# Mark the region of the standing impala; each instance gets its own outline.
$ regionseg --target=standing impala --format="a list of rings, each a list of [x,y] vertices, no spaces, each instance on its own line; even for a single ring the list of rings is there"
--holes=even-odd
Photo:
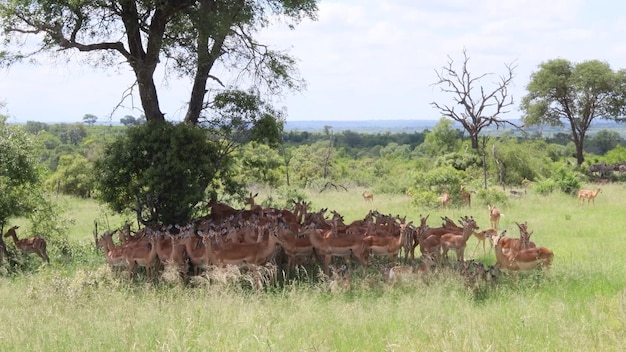
[[[583,205],[586,199],[588,205],[591,201],[591,203],[595,204],[595,199],[601,191],[600,187],[599,189],[598,187],[595,191],[586,189],[583,189],[579,190],[578,195],[578,203]]]
[[[501,215],[502,215],[498,208],[494,206],[490,205],[488,205],[491,227],[497,231],[498,228]]]
[[[315,228],[308,228],[302,233],[307,235],[316,251],[323,260],[323,267],[324,273],[328,276],[330,273],[330,264],[333,256],[346,258],[352,255],[363,265],[367,265],[369,249],[361,236],[346,236],[323,238]]]
[[[551,265],[554,255],[552,251],[544,247],[538,247],[519,250],[515,249],[511,249],[506,253],[503,252],[500,241],[505,237],[501,234],[494,237],[493,240],[497,262],[501,269],[512,271],[517,274],[520,271],[527,271],[539,268],[544,268],[549,269]]]
[[[18,249],[24,253],[35,253],[48,263],[50,258],[48,257],[46,248],[47,246],[45,239],[37,236],[23,239],[19,240],[15,230],[19,228],[19,226],[12,226],[3,237],[12,237],[12,238],[17,249]]]
[[[96,246],[103,248],[107,262],[112,269],[123,269],[128,267],[126,260],[124,258],[124,246],[115,246],[112,237],[116,231],[106,231],[98,241],[96,242]]]
[[[457,259],[457,261],[464,262],[464,254],[466,246],[467,241],[472,234],[478,227],[474,219],[466,217],[460,220],[463,226],[463,230],[462,234],[454,233],[447,233],[441,236],[440,239],[442,251],[443,258],[447,259],[448,255],[447,254],[449,250],[455,250]]]

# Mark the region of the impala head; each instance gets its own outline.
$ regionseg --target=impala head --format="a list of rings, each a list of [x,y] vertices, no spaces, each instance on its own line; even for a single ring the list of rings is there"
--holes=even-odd
[[[494,247],[496,247],[499,245],[499,241],[504,237],[505,237],[507,230],[503,230],[500,234],[492,237],[491,238],[491,234],[490,237],[492,240]]]
[[[420,226],[422,226],[426,225],[429,215],[428,215],[424,217],[421,214],[420,216]]]
[[[19,226],[14,226],[12,227],[5,233],[4,237],[8,237],[12,235],[11,234],[15,232],[15,230],[19,228]]]

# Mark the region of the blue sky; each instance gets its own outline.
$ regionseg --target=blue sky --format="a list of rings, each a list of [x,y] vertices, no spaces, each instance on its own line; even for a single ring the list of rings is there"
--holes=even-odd
[[[575,62],[596,59],[608,62],[614,70],[626,68],[626,3],[611,1],[553,0],[507,0],[442,1],[398,0],[393,1],[363,0],[338,1],[320,0],[318,21],[304,21],[292,31],[279,24],[262,32],[262,40],[276,49],[286,49],[297,58],[301,76],[307,81],[307,89],[303,92],[275,98],[274,104],[287,112],[287,120],[336,120],[439,119],[439,113],[429,104],[433,101],[445,103],[450,99],[431,85],[436,79],[435,71],[447,63],[448,55],[460,64],[464,47],[470,57],[470,72],[475,76],[494,73],[481,83],[487,88],[502,74],[506,73],[505,64],[516,62],[516,76],[510,91],[515,103],[506,117],[519,118],[518,107],[532,72],[536,71],[539,64],[551,59],[562,58]],[[85,114],[94,114],[102,121],[106,120],[134,79],[126,65],[121,63],[118,68],[104,71],[74,64],[40,65],[21,64],[0,72],[0,100],[6,104],[1,113],[10,115],[11,121],[80,122]],[[179,120],[184,114],[190,83],[160,76],[156,79],[162,108],[168,119]],[[141,115],[139,99],[135,97],[134,104],[129,100],[111,118],[116,122],[125,115]],[[80,59],[80,54],[73,54],[76,62]]]

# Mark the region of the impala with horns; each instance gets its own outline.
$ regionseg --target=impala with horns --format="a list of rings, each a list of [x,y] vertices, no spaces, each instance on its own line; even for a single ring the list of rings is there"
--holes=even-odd
[[[203,242],[206,248],[207,260],[213,264],[218,266],[251,264],[254,265],[262,265],[269,261],[276,251],[277,246],[280,246],[280,242],[275,232],[272,231],[267,241],[251,243],[232,243],[221,248],[213,248],[211,238],[215,236],[220,236],[214,231],[210,231],[208,235],[203,235]]]
[[[403,247],[408,229],[406,227],[412,225],[412,221],[407,224],[400,224],[398,233],[389,232],[386,236],[374,235],[366,235],[363,240],[370,250],[370,254],[381,256],[387,256],[392,263],[395,264],[399,251]]]
[[[462,234],[454,233],[447,233],[441,236],[440,239],[442,251],[443,258],[446,259],[448,258],[448,251],[453,249],[456,253],[456,257],[457,261],[464,262],[464,254],[466,246],[467,241],[474,231],[479,228],[476,223],[474,219],[466,216],[466,217],[460,220],[460,221],[463,226],[463,230]]]
[[[504,253],[500,244],[501,240],[505,238],[503,233],[494,237],[493,240],[497,262],[501,269],[516,272],[534,270],[538,268],[544,268],[549,269],[554,257],[554,253],[546,247],[538,247],[518,250],[513,248],[506,253]]]

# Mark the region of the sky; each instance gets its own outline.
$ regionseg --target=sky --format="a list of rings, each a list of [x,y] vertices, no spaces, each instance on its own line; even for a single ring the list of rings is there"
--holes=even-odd
[[[450,104],[453,100],[433,84],[437,79],[436,73],[452,59],[455,67],[460,67],[465,49],[469,57],[468,67],[472,76],[488,75],[480,82],[488,91],[501,76],[507,73],[506,64],[515,64],[515,77],[509,90],[515,104],[501,117],[515,119],[520,117],[519,105],[531,76],[542,62],[562,57],[574,63],[590,60],[606,61],[615,71],[626,67],[626,2],[609,0],[449,0],[437,1],[415,0],[319,0],[318,21],[305,20],[292,31],[283,24],[276,24],[260,33],[260,41],[277,50],[286,50],[297,59],[300,74],[306,82],[306,90],[274,99],[275,106],[285,111],[287,121],[323,120],[328,121],[372,120],[437,120],[441,115],[430,103]],[[21,64],[0,70],[0,101],[5,105],[0,114],[9,115],[11,122],[39,121],[44,122],[81,122],[85,114],[96,115],[100,122],[109,121],[117,122],[125,115],[141,116],[139,99],[127,100],[115,111],[126,89],[135,81],[127,65],[120,63],[117,69],[102,70],[78,64],[81,56],[77,53],[69,64]],[[179,121],[183,118],[191,82],[187,80],[178,80],[160,75],[155,79],[162,109],[167,119]]]

